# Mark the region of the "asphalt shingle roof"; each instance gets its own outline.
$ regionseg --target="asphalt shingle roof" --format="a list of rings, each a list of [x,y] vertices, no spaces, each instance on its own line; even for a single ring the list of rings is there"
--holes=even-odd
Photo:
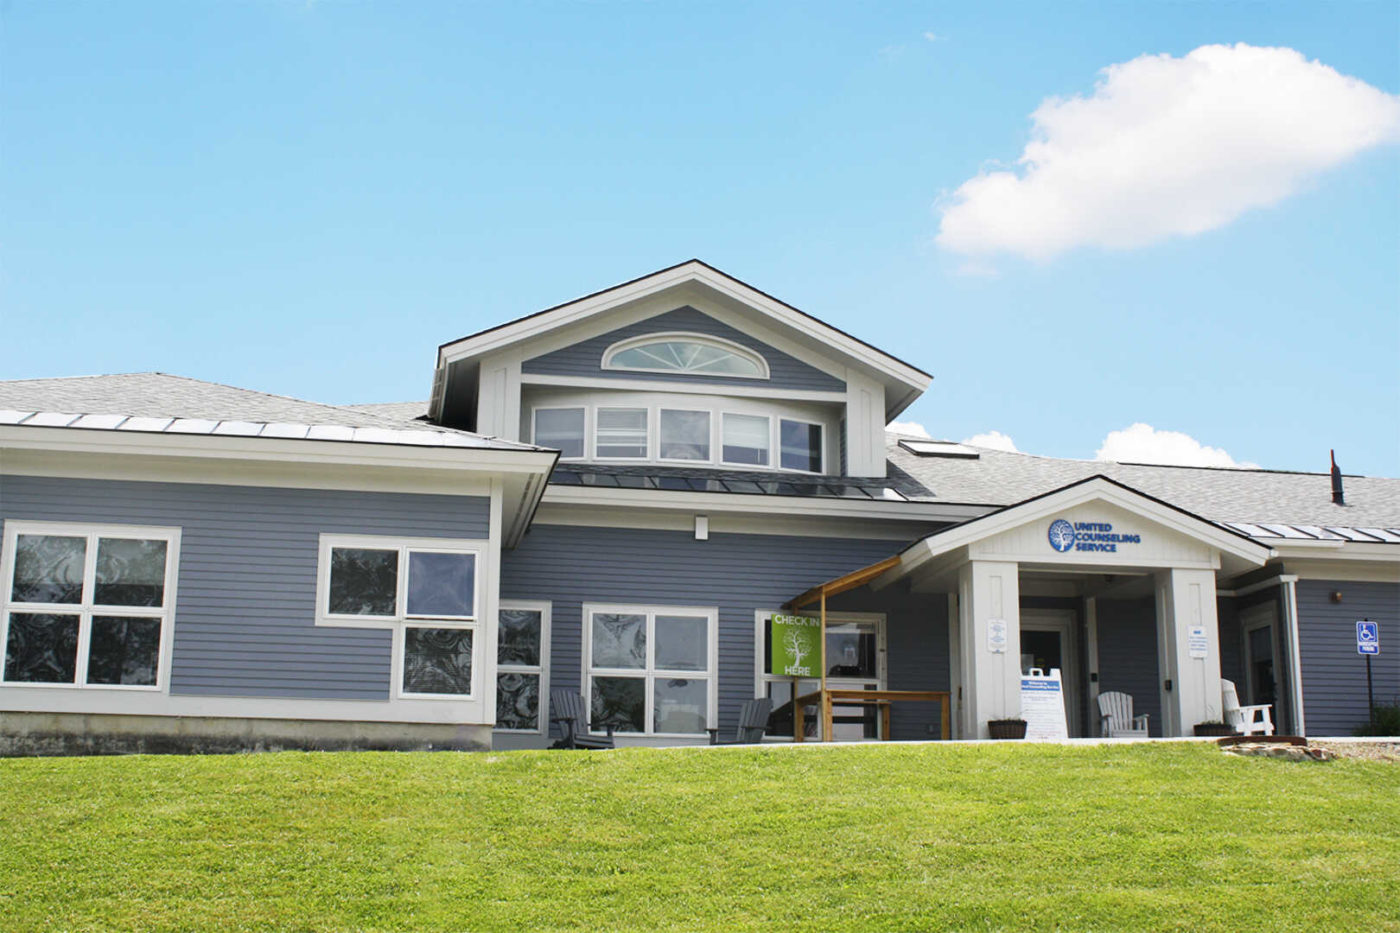
[[[1344,476],[1345,506],[1332,504],[1329,474],[1129,464],[1101,461],[1063,460],[978,447],[979,459],[916,456],[898,445],[900,435],[888,434],[887,452],[892,474],[899,470],[923,486],[930,501],[1009,505],[1100,473],[1144,493],[1215,521],[1355,527],[1400,527],[1400,479]]]

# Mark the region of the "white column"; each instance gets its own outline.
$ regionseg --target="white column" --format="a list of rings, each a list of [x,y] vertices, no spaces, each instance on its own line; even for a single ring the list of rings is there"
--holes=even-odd
[[[987,720],[1019,717],[1021,713],[1020,692],[1020,661],[1018,564],[1014,562],[972,561],[961,569],[959,577],[958,623],[960,627],[960,648],[963,695],[961,730],[964,737],[989,738]],[[1005,651],[993,651],[989,643],[989,622],[1002,621],[1006,628]]]
[[[1209,570],[1173,570],[1158,573],[1156,580],[1160,685],[1163,716],[1163,734],[1167,736],[1190,736],[1196,723],[1222,720],[1223,714],[1220,681],[1220,662],[1215,573]],[[1192,657],[1190,647],[1191,630],[1198,627],[1204,632],[1204,657]],[[1169,680],[1172,689],[1165,689]]]
[[[965,735],[962,726],[962,686],[961,663],[961,627],[958,607],[959,603],[958,594],[954,592],[947,594],[947,625],[949,640],[950,739],[963,739]]]
[[[1083,733],[1089,737],[1099,737],[1100,716],[1097,701],[1100,691],[1098,645],[1097,602],[1096,597],[1086,597],[1083,602],[1086,640],[1086,657],[1090,677],[1086,677],[1088,694],[1087,705],[1089,720]]]

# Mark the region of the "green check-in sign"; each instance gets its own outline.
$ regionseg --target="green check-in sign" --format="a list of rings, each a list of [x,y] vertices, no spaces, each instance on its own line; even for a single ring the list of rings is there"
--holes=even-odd
[[[799,677],[815,677],[820,664],[821,646],[821,624],[819,618],[774,614],[771,619],[770,674]]]

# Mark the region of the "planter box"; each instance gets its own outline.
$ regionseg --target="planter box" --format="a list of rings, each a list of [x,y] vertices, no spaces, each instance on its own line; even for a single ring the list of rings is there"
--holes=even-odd
[[[1198,737],[1227,737],[1239,735],[1233,727],[1227,724],[1205,723],[1201,723],[1194,726],[1194,734]]]
[[[1024,739],[1027,731],[1027,723],[1023,720],[996,720],[987,722],[991,739]]]

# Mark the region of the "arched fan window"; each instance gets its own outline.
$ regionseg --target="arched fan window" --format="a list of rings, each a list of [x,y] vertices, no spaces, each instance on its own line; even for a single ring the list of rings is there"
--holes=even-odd
[[[749,378],[768,378],[769,374],[766,363],[761,356],[737,344],[711,337],[692,334],[652,334],[639,338],[633,338],[614,345],[604,354],[603,365],[604,369]]]

